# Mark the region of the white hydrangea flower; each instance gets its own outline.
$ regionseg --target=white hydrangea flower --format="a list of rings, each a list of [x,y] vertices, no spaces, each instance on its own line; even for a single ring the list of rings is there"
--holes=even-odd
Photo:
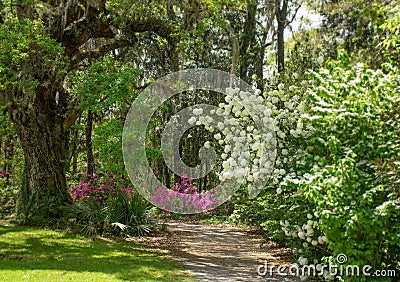
[[[193,109],[193,114],[198,115],[204,114],[203,113],[203,109],[199,108],[195,108],[197,109]]]
[[[324,61],[324,57],[325,56],[321,55],[317,58],[317,63],[320,65],[322,65]]]
[[[308,259],[303,257],[300,257],[298,261],[300,265],[307,265],[308,263]]]
[[[189,124],[194,125],[196,123],[197,119],[195,117],[191,117],[188,121]]]
[[[222,162],[222,166],[225,170],[226,169],[230,168],[230,162],[227,160]]]
[[[277,104],[279,102],[279,98],[277,97],[272,97],[272,102],[273,104]]]

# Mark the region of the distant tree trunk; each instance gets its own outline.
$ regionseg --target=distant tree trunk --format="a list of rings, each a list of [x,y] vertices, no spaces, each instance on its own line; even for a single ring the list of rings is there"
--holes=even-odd
[[[277,22],[277,60],[278,72],[283,74],[284,70],[284,63],[285,59],[284,50],[284,30],[286,25],[288,4],[288,0],[283,0],[281,5],[281,0],[275,0],[275,14]]]
[[[72,131],[72,149],[70,149],[70,153],[69,158],[70,158],[69,167],[72,167],[72,175],[76,175],[78,167],[78,153],[80,140],[79,139],[79,130],[76,128],[75,127]]]
[[[231,39],[232,41],[232,58],[231,69],[230,73],[233,75],[236,75],[237,68],[239,57],[239,44],[237,35],[233,35]]]
[[[11,133],[7,134],[5,138],[4,149],[4,157],[5,161],[4,165],[3,170],[9,173],[11,172],[12,168],[12,163],[14,155],[14,151],[15,143],[16,142],[14,134],[9,134]]]
[[[255,58],[255,54],[252,54],[249,49],[256,44],[256,21],[257,1],[249,1],[247,4],[247,12],[245,21],[244,26],[243,35],[241,39],[240,58],[241,56],[240,75],[241,79],[246,79],[248,76],[248,70],[249,66]]]
[[[92,140],[93,120],[93,113],[90,108],[89,110],[88,108],[87,119],[85,137],[86,137],[85,141],[86,145],[87,166],[87,174],[93,175],[94,171],[94,160],[93,151]]]
[[[264,48],[260,48],[260,49],[258,52],[258,58],[254,63],[254,73],[256,74],[257,78],[256,83],[257,81],[257,88],[263,92],[264,90],[263,75],[264,60],[265,54],[265,50]]]

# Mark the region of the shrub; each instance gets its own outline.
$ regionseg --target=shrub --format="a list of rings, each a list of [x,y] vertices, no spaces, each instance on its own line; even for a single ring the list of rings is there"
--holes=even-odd
[[[274,173],[265,192],[258,198],[259,202],[250,202],[239,204],[235,213],[238,218],[247,221],[253,220],[263,227],[268,238],[277,239],[292,247],[300,263],[319,264],[323,261],[330,261],[340,254],[347,254],[348,264],[363,266],[369,264],[375,269],[399,269],[400,226],[399,221],[400,212],[399,191],[400,148],[399,137],[400,121],[399,70],[389,65],[383,65],[381,70],[372,70],[361,64],[352,65],[346,53],[340,51],[338,61],[327,62],[327,68],[308,73],[309,81],[287,88],[282,84],[279,90],[271,90],[267,99],[276,123],[279,156],[277,158]],[[326,278],[331,280],[332,276],[327,273]],[[282,88],[287,92],[284,96]]]
[[[161,208],[165,210],[191,214],[192,213],[197,213],[212,209],[213,209],[217,203],[217,199],[215,193],[211,193],[207,191],[203,190],[198,193],[197,190],[198,190],[196,186],[192,184],[193,179],[186,176],[181,176],[181,182],[172,186],[172,190],[168,189],[164,186],[158,188],[155,195],[151,197],[151,201]]]
[[[147,212],[149,208],[149,204],[138,193],[135,189],[129,188],[127,180],[123,178],[115,179],[114,177],[106,178],[102,178],[98,175],[85,175],[80,184],[69,187],[75,202],[75,208],[77,216],[77,222],[82,228],[82,232],[87,235],[102,234],[106,232],[114,234],[145,235],[151,231],[150,221],[147,217]]]
[[[6,171],[2,170],[0,172],[0,218],[8,216],[12,214],[15,210],[17,191],[17,189],[11,185],[10,184],[10,176]]]

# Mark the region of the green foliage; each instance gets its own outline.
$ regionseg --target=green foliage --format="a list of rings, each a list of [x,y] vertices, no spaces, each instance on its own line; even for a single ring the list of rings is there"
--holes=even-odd
[[[16,204],[18,191],[21,184],[21,181],[24,163],[22,153],[21,145],[18,139],[15,129],[8,116],[0,114],[0,146],[1,150],[0,161],[0,174],[2,170],[9,175],[7,178],[0,178],[0,218],[12,216],[15,212],[15,206]]]
[[[36,191],[32,193],[24,204],[17,203],[16,216],[14,220],[18,223],[22,225],[26,225],[42,227],[50,227],[57,228],[61,226],[65,226],[68,218],[71,212],[71,207],[65,204],[65,198],[61,195],[52,195],[49,188],[47,189],[45,194],[38,200],[39,197]],[[22,191],[17,191],[20,193]]]
[[[133,235],[146,235],[152,231],[151,223],[147,215],[149,207],[149,203],[145,201],[136,191],[133,195],[129,195],[120,191],[109,197],[105,203],[94,200],[85,200],[76,204],[76,217],[77,223],[81,228],[82,234],[91,236],[105,233]]]
[[[305,186],[306,198],[314,204],[320,219],[319,226],[329,239],[329,247],[335,255],[345,253],[348,257],[350,264],[364,265],[369,264],[375,267],[398,267],[398,256],[400,241],[400,227],[399,223],[400,209],[398,180],[390,183],[378,174],[382,164],[392,163],[394,171],[399,171],[400,159],[399,132],[399,119],[394,119],[393,114],[398,115],[400,101],[396,84],[400,76],[397,69],[388,65],[383,66],[385,73],[381,70],[373,71],[359,64],[353,67],[347,66],[345,54],[341,55],[345,64],[333,62],[328,64],[328,69],[311,74],[311,79],[316,83],[309,93],[316,106],[311,110],[314,118],[311,122],[316,134],[309,141],[310,145],[316,147],[313,151],[322,165],[312,171],[314,177]]]
[[[135,89],[136,81],[139,71],[134,67],[132,63],[122,63],[116,60],[111,56],[106,56],[102,61],[98,61],[93,63],[88,70],[78,72],[72,76],[70,78],[74,91],[82,109],[90,109],[94,115],[94,120],[92,144],[96,161],[96,169],[97,173],[103,173],[114,172],[118,174],[125,174],[124,169],[122,155],[122,131],[125,116],[130,106],[131,101],[136,97],[137,93]]]
[[[400,16],[398,10],[394,9],[393,10],[394,15],[385,20],[385,21],[380,27],[382,30],[382,37],[381,41],[378,46],[379,47],[383,48],[384,52],[386,55],[390,63],[398,66],[400,61],[400,56],[399,52],[400,46]]]
[[[125,170],[122,153],[122,148],[121,146],[122,142],[123,118],[115,119],[111,119],[105,118],[102,123],[98,125],[94,128],[92,144],[93,142],[94,151],[97,163],[97,170],[99,173],[104,172],[113,172],[121,174],[125,174]]]
[[[73,90],[77,97],[81,102],[81,107],[84,109],[90,108],[94,113],[100,115],[106,112],[112,115],[127,101],[130,101],[137,96],[134,88],[139,71],[134,67],[132,63],[122,63],[116,60],[111,56],[107,56],[103,58],[103,60],[94,62],[88,70],[77,72],[71,79],[74,85]]]
[[[123,233],[133,235],[138,235],[142,236],[150,233],[151,229],[150,221],[148,217],[147,218],[147,213],[150,207],[150,203],[144,199],[135,191],[131,196],[124,193],[119,192],[109,199],[107,210],[108,209],[108,220],[113,228],[115,229],[111,231],[118,234]]]
[[[13,214],[15,211],[15,207],[17,199],[17,195],[18,189],[16,189],[16,187],[10,185],[10,181],[8,177],[3,177],[0,175],[0,214],[0,218],[4,218],[9,216]],[[5,171],[0,171],[0,174],[3,173]]]
[[[3,103],[11,101],[13,97],[12,94],[19,95],[22,93],[29,95],[33,95],[40,82],[52,83],[52,80],[60,78],[65,73],[64,69],[63,50],[55,40],[49,37],[41,21],[36,20],[32,21],[27,19],[20,21],[15,18],[7,18],[4,23],[0,24],[0,90],[3,94],[2,101]]]

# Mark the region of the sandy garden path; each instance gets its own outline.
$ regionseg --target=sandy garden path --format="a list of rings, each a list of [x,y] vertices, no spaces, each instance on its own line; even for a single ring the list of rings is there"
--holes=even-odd
[[[284,282],[299,281],[299,279],[290,276],[284,277],[276,274],[263,276],[258,275],[257,271],[258,267],[268,261],[268,264],[281,265],[289,265],[292,260],[289,249],[283,248],[272,242],[265,242],[260,234],[254,231],[250,231],[246,229],[232,226],[227,226],[193,223],[187,223],[175,221],[167,221],[167,232],[157,236],[142,238],[143,241],[166,250],[168,256],[182,263],[186,269],[190,271],[196,280],[205,282],[212,281],[253,281]]]

